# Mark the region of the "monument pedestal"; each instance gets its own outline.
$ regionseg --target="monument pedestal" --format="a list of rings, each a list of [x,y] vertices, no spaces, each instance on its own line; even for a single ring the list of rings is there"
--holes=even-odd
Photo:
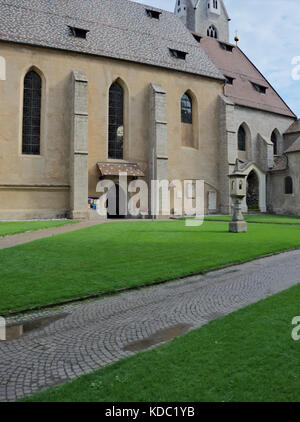
[[[248,232],[247,231],[247,225],[246,221],[231,221],[229,225],[229,232],[236,233]]]

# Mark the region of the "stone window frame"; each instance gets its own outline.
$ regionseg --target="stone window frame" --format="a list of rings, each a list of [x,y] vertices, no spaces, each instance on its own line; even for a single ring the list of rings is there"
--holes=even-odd
[[[39,67],[35,65],[31,65],[30,67],[26,67],[22,73],[20,83],[20,101],[19,105],[20,109],[19,118],[19,155],[25,158],[35,159],[39,159],[43,157],[44,153],[45,135],[44,131],[46,126],[45,124],[46,116],[45,114],[47,97],[47,81],[45,76],[43,72]],[[26,76],[30,71],[34,71],[41,79],[41,97],[40,120],[40,149],[39,154],[29,154],[23,153],[23,123],[24,101],[24,81]]]
[[[218,31],[216,27],[214,27],[216,26],[212,24],[208,27],[207,32],[207,36],[213,38],[217,39],[219,38],[218,33]]]
[[[199,124],[200,125],[198,106],[199,107],[198,103],[198,99],[194,92],[190,89],[188,89],[181,95],[180,100],[180,114],[181,118],[180,120],[181,126],[187,124],[192,126],[193,136],[193,146],[188,146],[183,144],[181,139],[181,148],[196,150],[199,150],[200,144]],[[187,122],[183,121],[182,114],[182,98],[185,96],[183,95],[187,95],[191,102],[192,108],[192,120],[191,122]]]

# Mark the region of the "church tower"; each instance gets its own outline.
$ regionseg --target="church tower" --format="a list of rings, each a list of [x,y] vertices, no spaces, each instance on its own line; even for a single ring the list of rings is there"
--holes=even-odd
[[[176,0],[175,13],[183,22],[189,30],[203,36],[210,36],[218,39],[224,42],[229,42],[229,17],[223,0]]]

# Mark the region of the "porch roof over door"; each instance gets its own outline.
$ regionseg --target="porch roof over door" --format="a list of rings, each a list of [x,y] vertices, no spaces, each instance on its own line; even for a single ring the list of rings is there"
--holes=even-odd
[[[144,177],[145,175],[144,173],[136,163],[116,163],[98,162],[97,165],[101,176],[119,176],[120,173],[127,173],[127,176],[138,177]]]

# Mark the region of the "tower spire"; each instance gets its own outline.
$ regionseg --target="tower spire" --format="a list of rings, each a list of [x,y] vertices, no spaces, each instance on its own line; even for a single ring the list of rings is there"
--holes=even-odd
[[[229,42],[229,22],[230,20],[223,0],[176,0],[175,13],[183,22],[189,30],[203,36],[210,36],[219,39],[220,41]]]

